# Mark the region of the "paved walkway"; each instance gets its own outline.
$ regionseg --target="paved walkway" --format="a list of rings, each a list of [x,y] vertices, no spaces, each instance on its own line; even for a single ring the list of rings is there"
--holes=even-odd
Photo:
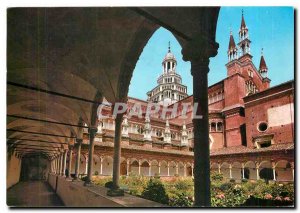
[[[58,197],[52,189],[47,182],[41,181],[30,181],[26,182],[20,182],[14,186],[7,190],[7,205],[11,207],[59,207],[63,206],[63,204],[59,197]]]

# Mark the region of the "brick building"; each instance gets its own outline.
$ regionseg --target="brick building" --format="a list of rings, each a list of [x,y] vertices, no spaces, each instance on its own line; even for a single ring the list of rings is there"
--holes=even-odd
[[[231,32],[230,34],[228,50],[227,77],[221,81],[208,87],[210,153],[211,169],[224,174],[226,178],[241,179],[271,179],[281,181],[293,181],[294,175],[294,80],[270,88],[269,71],[262,52],[258,69],[253,62],[250,50],[251,42],[249,38],[249,32],[243,14],[242,16],[239,37],[237,45]],[[169,109],[177,105],[175,116],[168,112],[166,120],[154,117],[142,117],[134,116],[129,119],[125,117],[123,121],[122,132],[121,175],[127,175],[131,173],[148,176],[158,175],[163,176],[193,176],[193,138],[192,107],[184,108],[186,104],[192,104],[193,96],[186,96],[186,86],[181,84],[181,77],[176,72],[177,62],[170,49],[163,61],[163,73],[158,80],[158,86],[148,93],[148,102],[134,98],[128,98],[128,104],[129,108],[135,104],[139,104],[145,114],[149,101],[164,104],[166,100]],[[101,119],[95,142],[93,174],[111,175],[113,166],[114,120],[110,115],[108,119]],[[81,174],[87,174],[88,135],[86,130],[83,141],[80,170]],[[102,109],[108,116],[111,112],[111,107],[107,106]],[[75,157],[73,157],[72,169],[71,173],[75,173]],[[183,110],[187,110],[187,118],[183,119],[181,115]],[[163,111],[159,110],[158,115]],[[77,149],[73,152],[74,156]]]

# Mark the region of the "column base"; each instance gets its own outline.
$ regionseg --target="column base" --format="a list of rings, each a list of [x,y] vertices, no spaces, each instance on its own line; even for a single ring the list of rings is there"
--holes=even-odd
[[[110,189],[107,191],[107,195],[112,197],[123,196],[124,196],[124,190],[120,189]]]

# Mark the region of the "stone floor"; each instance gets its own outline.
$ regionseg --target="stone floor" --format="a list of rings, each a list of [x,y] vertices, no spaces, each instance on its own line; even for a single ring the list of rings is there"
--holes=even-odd
[[[7,205],[11,207],[60,207],[64,206],[61,200],[60,199],[55,193],[47,182],[41,181],[29,181],[27,182],[20,182],[14,186],[7,190]]]

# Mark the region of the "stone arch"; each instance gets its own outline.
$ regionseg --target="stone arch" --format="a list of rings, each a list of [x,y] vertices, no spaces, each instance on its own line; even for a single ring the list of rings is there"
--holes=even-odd
[[[179,163],[178,161],[178,175],[182,177],[186,175],[185,172],[185,167],[184,163],[180,161]]]
[[[233,162],[232,165],[232,170],[231,168],[232,172],[232,178],[237,180],[242,179],[242,164],[239,162]]]
[[[165,161],[161,161],[160,164],[160,176],[167,176],[168,174],[168,163]]]
[[[140,170],[140,175],[145,176],[149,176],[150,165],[149,164],[147,160],[143,160],[141,161]]]
[[[121,157],[120,162],[120,175],[127,175],[127,160],[123,157]]]
[[[97,172],[99,176],[100,175],[100,171],[101,161],[100,156],[99,156],[95,154],[93,156],[93,164],[92,171],[92,175],[95,175]]]
[[[170,161],[172,162],[169,162],[169,176],[173,176],[177,175],[176,167],[177,165],[174,161]]]
[[[192,164],[188,162],[187,164],[186,162],[186,175],[188,176],[192,176],[193,172],[192,171]]]
[[[247,161],[244,165],[244,169],[245,179],[256,180],[257,178],[256,169],[256,165],[254,161]]]
[[[272,162],[270,161],[263,161],[259,163],[259,178],[262,179],[269,180],[273,180],[274,178],[272,166]],[[276,178],[276,173],[275,176]]]
[[[86,174],[86,173],[87,167],[86,169],[87,164],[87,162],[86,164],[87,158],[89,156],[87,156],[83,154],[81,154],[80,157],[79,173],[80,174]]]
[[[113,158],[110,156],[105,156],[103,157],[102,170],[102,174],[107,176],[108,175],[112,175],[113,165]]]
[[[130,168],[130,174],[138,175],[139,173],[139,161],[136,159],[131,159]]]
[[[276,162],[275,166],[276,174],[277,174],[276,179],[278,181],[293,181],[293,174],[292,167],[290,162],[286,160],[280,160]]]
[[[218,173],[219,171],[219,164],[215,162],[212,162],[210,168],[211,166],[211,171],[214,172]]]
[[[156,176],[157,175],[158,177],[159,173],[159,162],[157,160],[153,160],[150,162],[151,168],[151,176]]]
[[[223,162],[220,167],[220,170],[224,177],[225,178],[230,178],[230,173],[229,166],[230,168],[230,163],[226,162]]]

